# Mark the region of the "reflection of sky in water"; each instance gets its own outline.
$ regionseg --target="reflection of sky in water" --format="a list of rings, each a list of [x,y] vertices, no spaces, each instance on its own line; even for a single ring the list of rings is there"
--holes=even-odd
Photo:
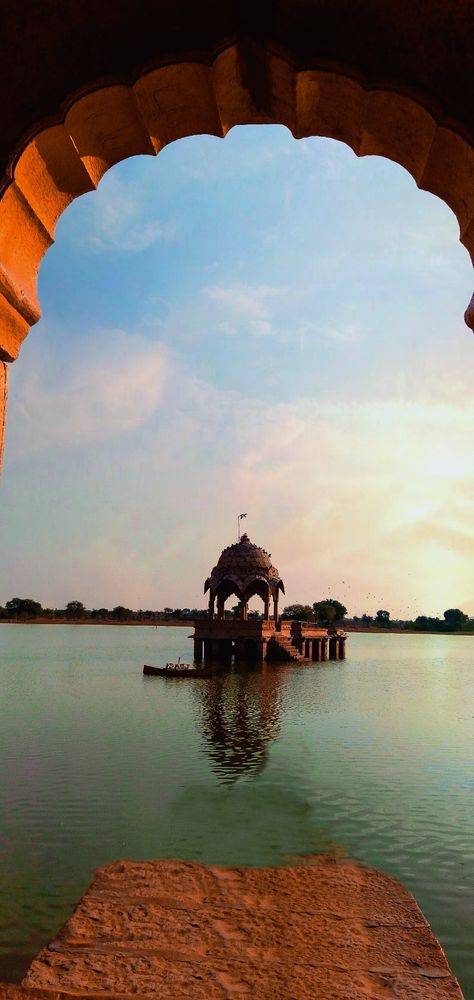
[[[163,662],[178,655],[189,658],[188,629],[4,626],[0,627],[0,826],[0,975],[19,975],[33,952],[55,932],[89,882],[95,866],[117,858],[177,857],[232,864],[283,864],[321,850],[350,854],[401,878],[414,893],[443,943],[468,996],[474,985],[471,952],[474,929],[473,867],[474,641],[455,636],[349,636],[347,660],[316,667],[281,667],[199,681],[141,677],[142,662]]]

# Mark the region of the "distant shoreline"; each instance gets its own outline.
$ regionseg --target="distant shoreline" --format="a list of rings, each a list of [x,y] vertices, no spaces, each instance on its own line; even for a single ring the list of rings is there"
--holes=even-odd
[[[178,619],[171,619],[167,621],[151,622],[130,621],[99,620],[95,621],[79,619],[53,620],[39,618],[22,620],[14,619],[1,619],[0,624],[63,626],[115,626],[155,628],[168,627],[195,628],[195,619],[186,620]],[[473,637],[474,632],[461,630],[445,631],[406,629],[399,627],[386,628],[380,627],[369,627],[363,628],[339,623],[338,627],[344,628],[347,633],[376,634],[439,635],[451,635]]]
[[[165,627],[194,627],[194,618],[188,621],[182,620],[174,620],[154,622],[150,621],[137,621],[127,620],[121,621],[109,619],[96,620],[72,619],[63,620],[57,619],[30,618],[22,620],[16,619],[1,619],[0,624],[37,625],[47,625],[58,626],[62,625],[99,626],[126,626],[131,627],[135,626],[152,628]]]

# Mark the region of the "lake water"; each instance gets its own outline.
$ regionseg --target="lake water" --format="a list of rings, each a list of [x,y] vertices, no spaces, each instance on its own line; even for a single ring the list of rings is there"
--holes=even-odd
[[[265,667],[259,671],[210,680],[185,681],[141,676],[142,664],[192,655],[187,628],[1,625],[0,635],[0,979],[20,979],[31,957],[57,931],[90,881],[94,867],[118,858],[180,858],[227,864],[276,865],[295,862],[309,853],[328,851],[353,856],[400,878],[416,897],[441,942],[469,1000],[474,996],[474,637],[411,635],[349,635],[347,660],[310,667]]]

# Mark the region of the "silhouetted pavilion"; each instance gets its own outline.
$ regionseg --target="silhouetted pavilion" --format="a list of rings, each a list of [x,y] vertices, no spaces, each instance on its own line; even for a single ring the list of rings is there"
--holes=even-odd
[[[195,622],[194,653],[196,661],[217,661],[230,663],[233,658],[244,661],[283,660],[297,662],[316,661],[344,657],[346,636],[342,628],[323,628],[316,623],[280,620],[278,613],[279,592],[285,593],[283,581],[268,552],[256,545],[244,534],[238,541],[223,550],[216,565],[205,582],[204,593],[209,592],[209,611],[207,619],[200,619]],[[263,602],[263,619],[248,618],[248,601],[257,594]],[[225,618],[225,603],[231,595],[237,597],[239,604],[239,616],[231,618]],[[269,615],[271,603],[273,615]]]

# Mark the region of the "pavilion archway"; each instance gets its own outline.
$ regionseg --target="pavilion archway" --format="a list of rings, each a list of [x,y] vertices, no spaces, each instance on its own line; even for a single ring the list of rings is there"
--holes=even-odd
[[[42,125],[14,152],[0,198],[0,460],[5,421],[8,364],[17,358],[24,337],[41,316],[36,281],[43,256],[54,241],[55,226],[63,211],[76,197],[95,188],[106,171],[120,160],[139,154],[156,155],[169,142],[198,133],[224,137],[233,126],[245,124],[283,124],[298,138],[320,136],[342,140],[359,156],[377,154],[404,165],[419,187],[442,198],[457,216],[461,240],[474,262],[474,148],[463,130],[425,106],[420,99],[395,90],[372,86],[368,81],[334,68],[295,68],[290,58],[253,43],[235,43],[223,49],[210,63],[195,60],[150,68],[133,82],[94,83],[67,99],[55,121]],[[474,296],[465,314],[466,323],[474,330]]]

